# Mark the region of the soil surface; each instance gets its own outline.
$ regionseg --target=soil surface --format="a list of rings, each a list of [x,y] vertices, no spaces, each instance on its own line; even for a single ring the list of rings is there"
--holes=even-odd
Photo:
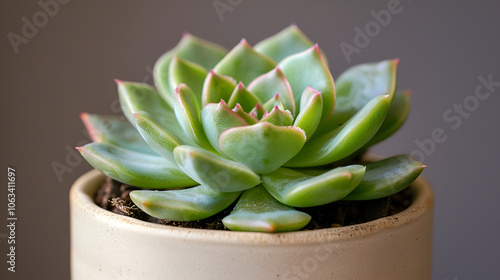
[[[298,208],[296,209],[308,213],[312,218],[310,222],[303,230],[309,230],[352,225],[371,221],[380,218],[396,214],[406,209],[411,203],[411,193],[408,187],[406,189],[389,197],[368,201],[340,201],[320,206],[307,208]],[[228,230],[223,224],[222,219],[230,213],[234,205],[227,208],[223,211],[209,218],[197,221],[187,222],[179,222],[168,220],[162,220],[150,216],[134,205],[129,196],[130,191],[139,189],[119,182],[107,177],[107,180],[96,193],[94,199],[97,205],[105,209],[115,213],[136,218],[144,221],[180,227],[205,229]]]

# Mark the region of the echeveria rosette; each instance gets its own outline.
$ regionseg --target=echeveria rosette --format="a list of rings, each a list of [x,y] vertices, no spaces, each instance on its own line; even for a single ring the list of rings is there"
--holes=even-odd
[[[222,220],[230,230],[277,232],[300,230],[310,221],[311,216],[293,207],[313,207],[341,200],[366,200],[389,196],[407,186],[419,176],[424,166],[406,154],[367,164],[346,164],[348,159],[390,136],[403,124],[409,113],[409,93],[395,93],[397,59],[355,66],[347,70],[334,82],[323,52],[294,25],[275,35],[257,44],[254,48],[244,39],[229,52],[222,47],[188,34],[184,36],[176,47],[162,56],[155,65],[154,74],[156,89],[146,84],[117,81],[121,107],[126,119],[110,116],[82,114],[82,119],[94,142],[78,149],[91,165],[113,179],[144,189],[129,194],[134,203],[148,214],[161,219],[189,221],[207,218],[234,204],[234,210]]]

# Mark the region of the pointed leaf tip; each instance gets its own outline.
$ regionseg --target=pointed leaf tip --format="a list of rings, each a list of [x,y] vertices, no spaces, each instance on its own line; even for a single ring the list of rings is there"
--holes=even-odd
[[[251,46],[245,38],[242,38],[239,43],[240,44],[245,45],[249,47],[251,47]]]
[[[89,114],[85,112],[81,112],[79,115],[80,119],[84,122],[88,119],[89,115]]]
[[[118,85],[119,85],[123,82],[122,81],[116,78],[115,77],[114,82]]]
[[[81,152],[83,148],[84,147],[75,147],[75,149]]]

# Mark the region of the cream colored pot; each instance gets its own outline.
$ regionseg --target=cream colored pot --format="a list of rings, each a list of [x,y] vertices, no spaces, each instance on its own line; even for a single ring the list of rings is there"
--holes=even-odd
[[[276,234],[189,229],[154,224],[115,214],[96,206],[92,199],[93,195],[106,178],[94,169],[75,181],[70,193],[71,221],[71,272],[73,280],[112,279],[174,279],[178,280],[201,279],[250,279],[255,280],[278,279],[344,279],[423,280],[431,278],[431,251],[433,212],[433,193],[428,184],[420,177],[411,186],[415,199],[408,209],[396,215],[357,225],[347,227]]]

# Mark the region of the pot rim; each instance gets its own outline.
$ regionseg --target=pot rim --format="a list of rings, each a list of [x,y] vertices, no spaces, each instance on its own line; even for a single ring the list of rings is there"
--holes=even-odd
[[[107,177],[95,169],[86,173],[76,180],[70,191],[70,203],[83,213],[94,216],[98,221],[121,230],[137,231],[143,234],[154,235],[193,241],[253,244],[289,244],[316,243],[332,242],[364,237],[388,229],[403,226],[414,221],[433,208],[434,200],[434,194],[428,182],[421,176],[410,185],[414,198],[411,205],[403,211],[394,215],[382,218],[365,223],[342,227],[279,233],[244,232],[234,231],[198,229],[176,227],[148,222],[117,214],[97,206],[93,200],[93,196],[99,187]],[[372,160],[381,158],[374,155],[368,155],[367,159]]]

